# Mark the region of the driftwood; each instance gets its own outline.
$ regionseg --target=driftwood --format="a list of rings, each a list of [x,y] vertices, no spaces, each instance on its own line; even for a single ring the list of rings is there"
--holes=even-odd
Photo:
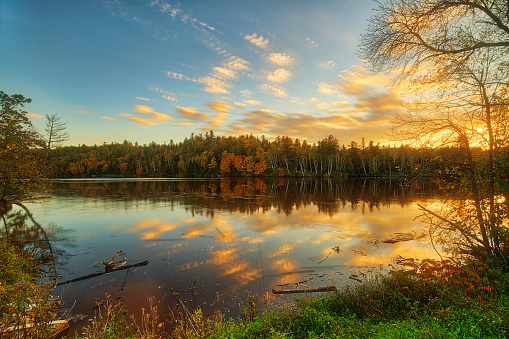
[[[150,261],[146,261],[135,264],[129,265],[114,269],[108,270],[104,272],[100,272],[94,273],[84,276],[77,278],[76,278],[59,283],[55,286],[57,286],[70,283],[87,279],[118,271],[127,269],[135,267],[147,265]]]
[[[319,287],[303,289],[290,289],[286,290],[276,289],[272,289],[272,293],[275,294],[283,294],[298,293],[319,292],[323,292],[332,291],[336,290],[336,286],[322,286],[324,287]]]

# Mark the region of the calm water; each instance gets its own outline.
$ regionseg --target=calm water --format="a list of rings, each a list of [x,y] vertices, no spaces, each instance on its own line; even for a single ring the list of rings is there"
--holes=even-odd
[[[195,283],[201,291],[197,302],[207,314],[219,308],[229,316],[236,316],[239,302],[246,299],[248,291],[260,295],[267,293],[276,304],[289,298],[272,295],[271,288],[294,288],[300,280],[299,288],[357,283],[348,276],[386,267],[397,256],[420,258],[436,257],[436,253],[425,242],[413,240],[391,244],[380,242],[399,232],[419,234],[424,225],[413,219],[419,214],[417,203],[429,204],[435,201],[436,194],[429,186],[421,184],[404,185],[399,182],[381,181],[340,182],[325,180],[282,180],[271,181],[255,179],[235,180],[77,180],[56,182],[53,186],[53,198],[27,205],[37,222],[46,227],[55,251],[59,253],[60,282],[97,272],[104,272],[103,261],[109,261],[119,252],[131,265],[148,260],[148,265],[112,273],[58,287],[55,293],[63,298],[61,312],[66,311],[77,319],[86,318],[74,326],[83,325],[92,314],[95,301],[104,299],[105,293],[125,297],[128,310],[136,310],[147,306],[147,299],[152,296],[162,311],[176,304],[170,291],[185,290]]]

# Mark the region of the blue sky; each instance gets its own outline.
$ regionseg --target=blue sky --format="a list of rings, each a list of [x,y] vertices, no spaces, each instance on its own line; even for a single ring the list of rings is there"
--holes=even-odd
[[[387,77],[370,74],[356,54],[360,35],[365,29],[375,3],[370,0],[281,1],[201,0],[176,1],[160,0],[1,0],[0,25],[0,89],[9,94],[20,93],[34,100],[26,108],[33,123],[42,131],[44,127],[43,115],[57,113],[67,121],[71,138],[66,144],[94,144],[129,141],[141,143],[181,141],[192,133],[204,133],[212,129],[216,135],[253,134],[272,138],[280,134],[316,142],[331,134],[345,144],[364,138],[385,144],[391,120],[400,109],[400,99],[397,94],[386,89]]]

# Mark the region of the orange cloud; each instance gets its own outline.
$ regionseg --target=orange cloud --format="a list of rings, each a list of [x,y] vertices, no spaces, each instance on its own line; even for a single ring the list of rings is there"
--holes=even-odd
[[[152,107],[141,105],[134,105],[134,110],[138,113],[146,114],[150,114],[150,118],[154,120],[163,121],[176,121],[172,117],[166,114],[154,111]]]
[[[131,121],[138,123],[143,124],[150,126],[155,126],[159,124],[160,123],[156,122],[146,119],[134,117],[129,117],[128,119]]]
[[[146,101],[152,101],[152,99],[141,97],[136,97],[137,100]]]
[[[152,107],[141,105],[135,105],[134,108],[135,111],[139,113],[148,114],[149,114],[155,111],[151,108]]]
[[[204,90],[207,91],[205,92],[224,94],[229,94],[229,88],[231,88],[231,84],[217,78],[209,76],[201,78],[198,81],[206,86]]]
[[[332,106],[337,107],[346,107],[350,105],[350,103],[346,101],[333,101],[331,102]]]
[[[26,113],[26,116],[34,118],[44,118],[44,116],[39,114],[31,113]]]
[[[319,83],[318,91],[324,94],[325,94],[329,95],[334,94],[338,92],[329,84],[325,82],[320,82],[322,83]]]
[[[252,91],[246,90],[241,90],[240,92],[243,96],[247,97],[251,97],[254,93]]]
[[[169,95],[163,95],[163,98],[167,99],[169,101],[176,102],[180,101],[178,99]]]
[[[270,85],[266,84],[263,84],[259,86],[259,87],[261,91],[271,94],[277,97],[287,97],[287,93],[283,88]]]
[[[214,101],[209,103],[209,107],[214,110],[218,113],[217,117],[211,122],[211,125],[216,126],[221,125],[224,121],[229,115],[229,110],[231,109],[231,105],[229,103],[221,101]]]
[[[258,106],[262,104],[258,101],[256,100],[252,100],[252,99],[250,100],[244,100],[244,104],[245,103],[249,105]]]
[[[118,121],[118,119],[110,117],[102,116],[99,117],[105,120],[116,121]]]
[[[190,107],[185,107],[175,106],[175,107],[180,115],[185,118],[194,119],[206,119],[210,117],[210,115],[205,113],[199,113],[197,109]]]

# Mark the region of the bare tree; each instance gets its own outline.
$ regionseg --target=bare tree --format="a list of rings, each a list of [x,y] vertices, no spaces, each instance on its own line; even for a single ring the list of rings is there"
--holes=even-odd
[[[69,135],[66,131],[67,126],[67,122],[62,121],[62,118],[56,113],[51,115],[46,114],[46,125],[45,129],[46,135],[45,134],[46,146],[49,151],[52,145],[57,145],[69,140]]]
[[[384,2],[378,2],[377,14],[371,18],[367,31],[362,37],[360,53],[363,58],[368,61],[375,71],[391,70],[400,66],[400,76],[413,74],[428,62],[442,62],[466,60],[474,53],[486,49],[496,49],[500,55],[507,55],[509,51],[509,2],[505,0],[388,0]]]
[[[441,145],[454,143],[465,157],[472,208],[473,218],[467,218],[456,209],[448,209],[447,215],[424,208],[425,215],[434,221],[430,225],[441,225],[441,230],[468,236],[462,243],[463,249],[481,256],[498,256],[501,247],[499,238],[500,224],[495,223],[494,155],[501,136],[506,134],[509,73],[509,0],[388,0],[384,3],[379,3],[378,13],[371,18],[367,33],[362,36],[361,54],[373,70],[392,72],[395,76],[394,84],[409,98],[406,112],[399,115],[393,129],[394,135],[400,139],[418,141],[426,144]],[[487,184],[483,179],[472,153],[472,146],[479,146],[487,150]]]

